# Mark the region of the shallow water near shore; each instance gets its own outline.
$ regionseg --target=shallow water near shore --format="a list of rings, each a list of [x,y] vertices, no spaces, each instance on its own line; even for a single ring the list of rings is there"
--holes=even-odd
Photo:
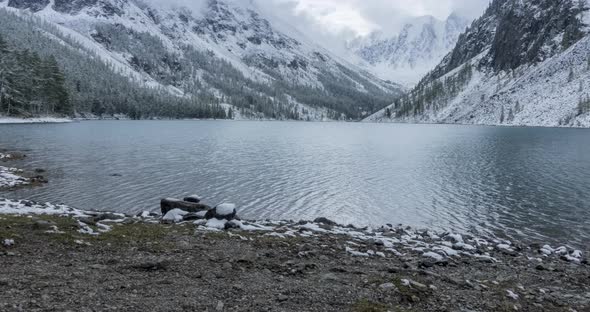
[[[50,183],[43,187],[0,192],[0,196],[63,203],[83,209],[116,211],[133,213],[144,210],[158,210],[159,198],[198,194],[211,204],[226,201],[237,203],[242,217],[254,219],[311,219],[322,215],[341,223],[380,225],[387,223],[470,232],[484,232],[507,236],[586,246],[590,233],[590,131],[572,129],[480,127],[476,126],[416,125],[346,123],[244,122],[210,121],[88,121],[79,123],[47,125],[0,125],[0,148],[24,151],[30,156],[13,164],[25,169],[44,168]]]

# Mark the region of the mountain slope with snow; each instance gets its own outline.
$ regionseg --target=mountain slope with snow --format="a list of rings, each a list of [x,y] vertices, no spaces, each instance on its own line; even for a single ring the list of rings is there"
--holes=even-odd
[[[357,58],[357,63],[380,77],[409,86],[415,85],[422,77],[435,67],[454,46],[459,36],[469,25],[469,20],[463,18],[456,14],[451,14],[446,21],[442,21],[430,16],[417,17],[406,23],[399,33],[393,36],[389,36],[382,32],[377,32],[366,37],[358,38],[347,43],[347,49]]]
[[[138,0],[1,0],[0,5],[25,14],[29,13],[52,24],[121,73],[137,83],[160,89],[165,89],[176,96],[187,97],[209,95],[210,101],[227,105],[246,114],[253,114],[261,118],[280,118],[303,119],[313,117],[337,119],[357,119],[368,113],[378,110],[400,94],[401,86],[384,81],[332,55],[270,16],[263,16],[253,3],[245,1],[207,0],[198,8],[177,7],[165,4],[156,5]]]
[[[394,122],[460,123],[468,124],[590,127],[590,40],[584,22],[588,13],[586,1],[563,1],[541,0],[533,3],[514,0],[495,0],[484,15],[473,24],[459,39],[453,51],[408,94],[390,106],[368,117],[365,121]]]

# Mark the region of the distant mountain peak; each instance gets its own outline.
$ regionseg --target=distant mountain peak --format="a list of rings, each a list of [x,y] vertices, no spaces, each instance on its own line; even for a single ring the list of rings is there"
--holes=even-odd
[[[453,12],[447,20],[443,21],[429,15],[416,17],[405,23],[397,34],[389,35],[382,31],[375,32],[364,38],[357,38],[348,42],[345,46],[360,60],[356,63],[383,78],[409,86],[418,82],[425,74],[436,66],[455,44],[459,36],[469,24],[469,20]]]

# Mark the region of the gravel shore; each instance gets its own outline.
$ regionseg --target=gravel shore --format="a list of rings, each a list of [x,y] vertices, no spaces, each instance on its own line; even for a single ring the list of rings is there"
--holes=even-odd
[[[590,311],[590,268],[587,264],[570,262],[556,256],[542,256],[537,246],[524,247],[522,251],[512,252],[496,248],[490,251],[491,259],[466,256],[451,256],[439,261],[428,257],[418,248],[406,248],[395,254],[380,241],[329,232],[331,225],[319,224],[325,231],[311,231],[312,223],[285,225],[274,231],[247,231],[240,229],[221,231],[196,226],[192,223],[162,224],[129,218],[110,224],[108,231],[89,234],[81,230],[80,216],[34,215],[0,215],[0,238],[3,242],[0,252],[0,311],[517,311]],[[388,235],[400,238],[405,234],[392,229]],[[293,235],[285,235],[296,228]]]

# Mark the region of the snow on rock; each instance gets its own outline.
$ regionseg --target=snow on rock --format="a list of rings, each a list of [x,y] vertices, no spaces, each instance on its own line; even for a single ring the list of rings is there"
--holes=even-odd
[[[472,245],[461,242],[453,245],[453,248],[459,250],[473,251],[477,248]]]
[[[564,246],[561,246],[554,250],[554,254],[555,253],[559,255],[566,255],[568,253],[568,249]]]
[[[541,253],[547,256],[548,256],[554,253],[555,250],[552,247],[548,245],[544,245],[540,250]]]
[[[577,258],[581,259],[582,257],[582,251],[578,250],[574,250],[571,254],[571,256]]]
[[[431,258],[437,261],[443,261],[444,259],[445,258],[441,255],[437,253],[433,252],[427,252],[423,254],[424,257]]]
[[[17,174],[23,173],[21,169],[11,168],[0,166],[0,188],[7,188],[25,185],[30,184],[29,180]]]
[[[92,235],[95,236],[99,234],[93,230],[89,225],[81,221],[78,221],[78,224],[79,228],[78,232],[82,234]]]
[[[371,255],[370,253],[366,252],[361,252],[357,250],[353,249],[349,247],[347,247],[346,246],[345,251],[355,257],[370,257]]]
[[[11,247],[15,245],[15,243],[14,239],[5,239],[2,241],[2,245],[5,247]]]
[[[224,219],[220,219],[214,218],[208,220],[205,225],[208,228],[212,229],[221,230],[225,229],[226,225],[228,222],[228,221]]]
[[[53,215],[62,216],[85,217],[89,217],[90,215],[83,211],[63,205],[56,205],[49,203],[40,204],[32,201],[22,200],[12,200],[0,198],[0,215]]]
[[[216,211],[217,215],[224,216],[230,215],[234,213],[236,208],[236,205],[234,204],[228,203],[225,203],[221,204],[216,207]]]
[[[581,259],[576,257],[574,257],[568,254],[569,255],[563,255],[562,258],[563,259],[569,262],[578,263],[578,264],[581,263]]]
[[[515,293],[515,292],[511,290],[507,290],[507,297],[511,298],[512,299],[517,300],[519,299],[519,295]]]
[[[236,208],[236,204],[227,203],[223,203],[208,211],[207,212],[205,216],[206,219],[210,219],[215,218],[220,219],[231,220],[235,218],[237,214]]]
[[[508,244],[499,244],[496,246],[499,250],[512,251],[513,251],[512,247]]]
[[[447,246],[443,246],[438,246],[433,248],[433,250],[437,251],[441,251],[447,255],[449,257],[455,256],[459,255],[459,252],[456,250]]]
[[[446,238],[451,241],[455,243],[464,243],[462,235],[454,233],[450,233],[452,234],[448,234],[445,238]]]
[[[166,213],[167,214],[162,217],[163,222],[170,222],[174,223],[182,221],[184,216],[188,214],[188,212],[180,209],[173,209]]]

